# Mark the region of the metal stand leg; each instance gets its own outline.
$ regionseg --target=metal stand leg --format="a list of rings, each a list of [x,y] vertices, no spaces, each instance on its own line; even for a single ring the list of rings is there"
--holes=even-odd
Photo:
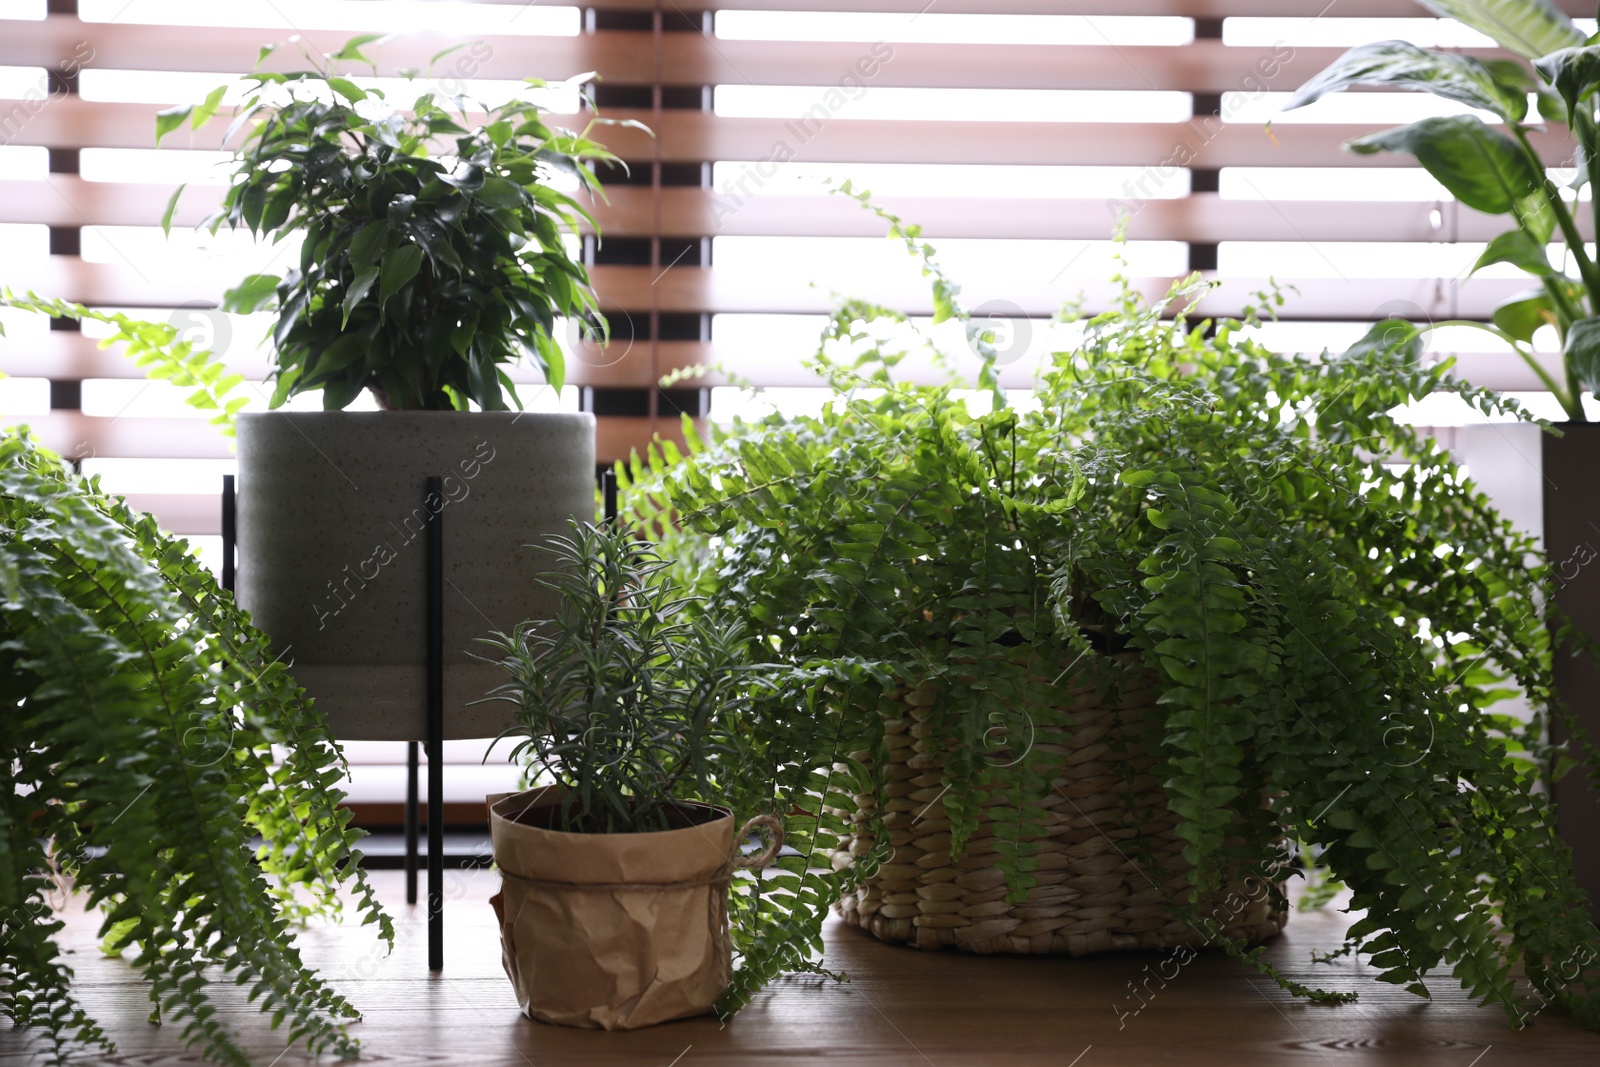
[[[603,505],[603,512],[606,522],[613,525],[617,522],[619,514],[618,487],[616,472],[612,469],[607,469],[601,473],[600,477]]]
[[[418,868],[418,859],[419,747],[416,741],[407,742],[408,757],[407,762],[407,792],[404,815],[406,902],[413,905],[417,902]]]
[[[221,530],[223,551],[220,584],[225,591],[234,591],[236,577],[235,570],[236,518],[235,479],[234,475],[224,475],[221,505]]]
[[[442,479],[436,475],[426,479],[424,504],[427,515],[426,575],[427,707],[426,739],[428,763],[428,912],[429,970],[438,972],[443,968],[442,923],[443,838],[442,783],[443,687],[443,643],[442,594],[443,578]]]

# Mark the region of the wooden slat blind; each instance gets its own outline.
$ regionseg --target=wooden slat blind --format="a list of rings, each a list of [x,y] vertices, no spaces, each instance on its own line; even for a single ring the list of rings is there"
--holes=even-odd
[[[957,167],[974,164],[1053,168],[1126,167],[1116,201],[1033,183],[1025,196],[976,181],[913,195],[885,191],[880,201],[938,242],[1104,242],[1116,207],[1130,208],[1129,247],[1177,241],[1188,257],[1171,269],[1214,267],[1232,242],[1329,249],[1352,242],[1395,242],[1399,248],[1487,242],[1501,224],[1446,200],[1233,199],[1220,180],[1234,168],[1348,168],[1403,177],[1401,156],[1354,159],[1339,147],[1348,138],[1385,124],[1276,124],[1220,121],[1224,93],[1288,92],[1340,54],[1338,46],[1228,46],[1219,32],[1226,17],[1356,18],[1425,16],[1408,0],[936,0],[611,0],[582,10],[578,36],[500,35],[487,38],[493,56],[472,74],[503,81],[599,72],[598,102],[607,117],[640,119],[656,137],[615,129],[601,135],[632,167],[599,212],[605,241],[585,245],[595,281],[618,334],[611,351],[570,360],[569,376],[597,416],[600,459],[622,458],[658,433],[675,434],[680,410],[703,414],[716,373],[666,392],[655,387],[663,374],[686,367],[725,366],[761,386],[813,386],[792,344],[717,341],[717,315],[749,315],[787,337],[782,316],[822,314],[832,297],[781,270],[793,241],[829,241],[843,266],[883,225],[843,198],[802,194],[764,172],[781,144],[799,166]],[[101,306],[140,308],[149,318],[212,305],[232,280],[199,255],[150,263],[138,254],[88,256],[90,233],[115,251],[129,247],[117,228],[156,226],[173,186],[112,156],[112,181],[89,180],[91,152],[153,148],[154,113],[177,100],[129,102],[84,99],[81,76],[52,79],[27,99],[0,100],[0,171],[11,154],[48,151],[48,172],[0,176],[0,281]],[[880,97],[927,88],[998,94],[991,112],[971,117],[868,117],[830,106],[823,121],[795,125],[872,50],[873,41],[743,40],[717,36],[717,12],[776,11],[857,14],[865,10],[916,20],[949,16],[1111,16],[1173,16],[1195,20],[1192,44],[1108,43],[1090,34],[1074,44],[901,42],[862,84]],[[0,407],[0,422],[29,422],[48,444],[98,470],[120,462],[152,471],[201,460],[209,473],[230,460],[230,445],[202,420],[80,407],[96,383],[138,391],[139,369],[78,331],[34,329],[8,320],[11,336],[0,342],[0,372],[51,382],[49,412],[24,416]],[[62,59],[90,54],[85,72],[187,72],[224,79],[252,68],[261,44],[287,36],[282,30],[136,24],[145,0],[111,23],[80,20],[74,0],[51,0],[46,19],[0,18],[0,66],[54,69]],[[1432,317],[1482,316],[1522,283],[1498,278],[1386,277],[1376,261],[1368,272],[1280,278],[1297,286],[1287,317],[1349,323],[1398,309]],[[1189,93],[1195,117],[1188,121],[1014,121],[1007,94],[1039,92]],[[1093,276],[1049,277],[962,276],[969,304],[1000,297],[1041,319],[1081,289],[1091,309],[1111,294]],[[130,491],[130,503],[156,513],[170,530],[208,540],[219,532],[215,474]],[[353,745],[353,800],[369,806],[403,796],[399,746]],[[712,106],[716,86],[804,87],[797,114],[766,118],[719,116]],[[483,746],[462,741],[447,749],[453,802],[512,785],[506,768],[477,766]],[[1462,374],[1496,388],[1534,389],[1534,378],[1509,355],[1474,351],[1461,355]],[[382,47],[379,75],[419,66],[458,38],[433,31],[402,37]],[[913,272],[869,281],[859,294],[927,314],[928,295]],[[225,360],[256,382],[269,368],[251,325],[234,320]],[[1204,310],[1235,313],[1268,279],[1227,274]],[[774,270],[718,269],[718,241],[754,242]],[[32,259],[7,244],[11,226],[48,227],[50,256]],[[191,227],[211,210],[220,188],[196,184],[183,200],[175,223]],[[188,136],[174,135],[164,153],[216,151],[226,117]],[[366,25],[301,33],[306,48],[329,52]],[[1154,297],[1172,280],[1167,274],[1137,280]],[[1574,16],[1593,15],[1592,0],[1562,0]],[[1026,385],[1026,366],[1005,367],[1007,384]],[[283,48],[269,61],[287,67],[299,58]]]
[[[1288,92],[1343,51],[1336,47],[1232,46],[1222,40],[1222,20],[1232,17],[1425,17],[1410,0],[992,0],[872,0],[610,0],[584,9],[578,36],[500,35],[487,38],[493,56],[471,74],[505,81],[599,71],[598,103],[607,117],[638,119],[656,135],[612,128],[601,135],[633,168],[599,213],[605,240],[587,251],[604,304],[625,327],[612,353],[572,360],[570,378],[602,420],[601,459],[613,459],[676,427],[678,412],[703,413],[713,374],[669,394],[654,388],[663,373],[689,365],[726,364],[760,386],[806,385],[792,351],[744,352],[714,342],[715,315],[819,315],[832,300],[826,289],[791,284],[782,272],[718,270],[717,239],[769,241],[775,261],[794,239],[875,237],[881,224],[844,199],[711,183],[714,164],[768,167],[778,145],[800,165],[1126,167],[1135,178],[1116,202],[1071,195],[1014,197],[980,186],[934,195],[885,195],[882,201],[935,239],[1100,242],[1110,236],[1114,207],[1131,207],[1131,242],[1183,242],[1190,267],[1210,269],[1230,242],[1451,244],[1487,241],[1501,225],[1451,201],[1243,200],[1222,195],[1217,179],[1232,168],[1402,168],[1405,157],[1354,158],[1340,147],[1347,138],[1387,124],[1223,122],[1223,93]],[[53,78],[48,99],[0,101],[0,143],[49,150],[49,174],[0,179],[0,223],[49,227],[50,257],[5,257],[4,282],[97,305],[144,308],[152,316],[213,303],[231,280],[197,259],[193,270],[154,268],[133,257],[92,263],[81,252],[83,228],[155,226],[172,187],[131,171],[123,181],[86,181],[77,163],[87,149],[150,149],[158,103],[84,99],[77,78]],[[865,92],[946,89],[1001,92],[993,111],[980,119],[854,117],[843,108],[772,118],[728,117],[711,108],[716,86],[796,86],[819,102],[872,52],[875,42],[731,39],[717,36],[717,11],[861,12],[862,8],[904,16],[1080,16],[1175,16],[1195,20],[1190,44],[1001,44],[894,42],[862,80]],[[83,21],[73,0],[51,0],[46,19],[0,19],[0,66],[50,68],[88,48],[86,70],[236,74],[253,67],[259,47],[282,31]],[[1421,315],[1481,317],[1522,283],[1496,278],[1342,276],[1282,279],[1299,289],[1284,313],[1300,319],[1352,321],[1407,302]],[[105,416],[58,407],[27,419],[49,443],[68,452],[113,458],[226,458],[228,447],[199,420]],[[1190,93],[1195,117],[1185,122],[1011,121],[1004,94],[1039,90]],[[139,377],[137,369],[74,332],[51,332],[0,342],[0,371],[64,383]],[[1106,284],[1074,278],[995,281],[964,278],[971,303],[1001,297],[1040,318],[1081,289],[1091,307],[1109,295]],[[459,38],[430,31],[402,37],[382,47],[379,74],[417,67]],[[215,533],[207,508],[162,493],[145,501],[185,533]],[[1507,357],[1469,352],[1467,371],[1492,384],[1532,389],[1534,380]],[[926,314],[928,296],[912,274],[872,282],[862,294]],[[1234,313],[1268,278],[1227,276],[1204,310]],[[218,149],[225,117],[170,143],[173,151]],[[187,194],[177,222],[192,225],[214,204],[217,186],[196,186]],[[253,379],[265,374],[265,359],[237,336],[228,359]],[[363,25],[302,33],[306,48],[330,51]],[[1137,282],[1153,296],[1172,280],[1164,274]],[[1593,15],[1591,4],[1564,0],[1573,15]],[[1562,160],[1560,141],[1545,140],[1547,159]],[[268,64],[300,61],[284,48]],[[52,395],[65,404],[77,391],[63,387]]]

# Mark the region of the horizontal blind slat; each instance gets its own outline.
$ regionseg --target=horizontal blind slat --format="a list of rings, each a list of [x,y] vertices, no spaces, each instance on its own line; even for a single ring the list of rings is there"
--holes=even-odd
[[[80,41],[93,47],[92,69],[243,73],[256,69],[260,47],[285,36],[281,28],[195,27],[84,22],[72,16],[56,14],[37,21],[0,22],[0,64],[38,66],[75,54]],[[398,35],[376,52],[379,76],[391,77],[408,68],[429,72],[431,56],[453,45],[482,39],[493,51],[487,58],[463,50],[431,67],[435,77],[473,77],[517,81],[530,75],[559,81],[593,70],[628,84],[647,83],[651,70],[652,35],[648,32],[608,31],[575,36],[469,35],[423,32]],[[349,29],[300,31],[301,42],[313,56],[337,51],[347,39],[367,28],[353,24]],[[264,59],[259,69],[274,71],[306,70],[310,64],[297,48],[284,47]],[[358,77],[372,73],[365,64],[347,64]]]
[[[937,11],[948,14],[1096,16],[1169,16],[1214,19],[1243,16],[1254,17],[1340,18],[1427,17],[1427,12],[1408,0],[1321,0],[938,0]],[[923,15],[932,7],[924,0],[783,0],[672,0],[671,7],[681,12],[730,11],[809,11],[850,13],[864,10]],[[603,9],[618,11],[652,11],[659,0],[604,0]],[[1572,17],[1595,17],[1595,6],[1588,0],[1555,0],[1556,5]],[[530,0],[473,0],[477,3],[524,7]]]
[[[663,272],[650,266],[604,265],[590,271],[604,308],[617,311],[656,308],[668,313],[819,314],[831,309],[834,297],[824,288],[797,286],[775,289],[769,278],[681,265]],[[1407,299],[1434,317],[1487,317],[1499,302],[1528,287],[1525,281],[1476,278],[1461,283],[1451,279],[1312,279],[1294,280],[1298,292],[1287,311],[1298,319],[1359,318],[1392,299]],[[167,280],[139,278],[127,268],[56,256],[38,283],[21,285],[90,304],[169,308],[195,301],[216,300],[225,282],[185,287]],[[1114,293],[1107,284],[1021,283],[991,293],[979,278],[966,284],[964,297],[973,306],[990,297],[1011,300],[1030,315],[1046,317],[1081,289],[1090,308],[1109,307]],[[932,313],[927,287],[913,276],[904,283],[882,282],[853,294],[916,314]],[[1233,314],[1268,282],[1263,279],[1227,279],[1201,303],[1202,312]],[[1143,279],[1140,286],[1150,300],[1164,295],[1171,278]]]
[[[1425,17],[1428,12],[1404,0],[1271,0],[939,0],[938,11],[949,14],[1097,16],[1101,15],[1182,16],[1213,19],[1234,16],[1279,17]],[[777,10],[850,12],[865,9],[882,12],[920,14],[930,10],[927,0],[823,0],[672,0],[673,6],[687,12],[726,10]],[[1594,17],[1594,5],[1586,0],[1554,0],[1560,8],[1575,17]],[[650,11],[658,0],[606,0],[605,7],[614,10]],[[495,2],[517,2],[521,0],[491,0]]]
[[[982,145],[981,162],[1030,165],[1346,167],[1413,166],[1409,158],[1391,153],[1359,158],[1342,149],[1344,142],[1379,126],[1343,124],[1280,125],[1269,134],[1256,124],[1230,124],[1202,117],[1179,123],[1091,123],[861,120],[837,118],[828,121],[721,117],[703,112],[609,109],[606,117],[653,125],[664,162],[763,161],[773,159],[778,146],[809,162],[853,163],[880,162],[955,164],[975,162],[974,145]],[[51,101],[16,131],[9,144],[70,148],[90,147],[153,148],[156,105],[92,102],[73,97]],[[612,150],[625,159],[650,159],[654,153],[651,136],[632,128],[608,127],[602,136]],[[216,150],[226,126],[225,116],[212,119],[197,131],[180,131],[166,140],[167,147]],[[1545,131],[1533,134],[1533,142],[1553,165],[1571,156],[1561,135]],[[589,119],[582,115],[556,115],[549,121],[581,128]],[[0,100],[0,116],[10,102]]]
[[[1264,202],[1197,192],[1186,197],[1139,202],[1130,193],[1129,239],[1217,243],[1230,240],[1285,241],[1486,241],[1506,229],[1505,220],[1450,203],[1446,209],[1460,215],[1436,228],[1432,217],[1439,208],[1434,202],[1309,200]],[[617,186],[607,191],[608,202],[595,207],[605,237],[788,236],[879,236],[883,224],[850,201],[834,196],[758,195],[738,203],[713,189],[663,188],[658,230],[648,188]],[[1098,240],[1111,234],[1113,204],[1103,199],[878,196],[888,210],[920,224],[929,237]],[[37,181],[0,181],[0,222],[62,226],[157,226],[173,187],[154,184],[88,182],[68,174]],[[175,229],[196,225],[215,207],[221,187],[190,186],[173,218]],[[1592,238],[1593,213],[1580,212],[1578,223]]]
[[[1179,46],[893,44],[891,59],[872,63],[871,86],[1042,89],[1154,90],[1221,92],[1258,86],[1262,79],[1286,89],[1299,84],[1333,61],[1343,49],[1231,47],[1216,39]],[[254,68],[259,47],[275,33],[265,29],[218,28],[175,34],[170,27],[83,23],[57,14],[41,21],[12,24],[0,39],[0,64],[35,65],[72,54],[84,40],[93,48],[94,69],[244,73]],[[862,42],[818,42],[715,40],[690,32],[664,35],[662,81],[668,85],[735,84],[831,86],[854,73],[871,52]],[[609,30],[576,37],[482,37],[491,54],[484,59],[457,52],[473,77],[512,80],[534,75],[554,82],[595,70],[608,85],[649,85],[654,77],[650,32]],[[427,69],[430,57],[448,46],[472,39],[435,32],[400,37],[377,52],[379,74],[391,77],[406,69]],[[312,52],[337,50],[347,31],[311,31],[304,35]],[[263,70],[305,69],[307,62],[292,49],[280,49],[266,60]],[[459,77],[449,58],[436,68],[436,78]]]

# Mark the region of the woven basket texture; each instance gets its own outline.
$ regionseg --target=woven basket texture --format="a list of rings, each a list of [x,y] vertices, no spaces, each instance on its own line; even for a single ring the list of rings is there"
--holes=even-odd
[[[1187,866],[1161,784],[1151,772],[1156,762],[1148,735],[1141,737],[1140,723],[1155,723],[1158,689],[1152,676],[1115,692],[1090,682],[1055,688],[1055,720],[1061,726],[1036,730],[1031,749],[1066,757],[1042,806],[1046,812],[1043,835],[1033,839],[1036,883],[1022,902],[1011,902],[997,856],[1003,846],[995,828],[1016,810],[993,794],[981,803],[978,827],[959,856],[953,856],[941,772],[948,745],[928,720],[938,698],[937,687],[922,684],[884,697],[888,752],[884,821],[892,852],[876,873],[837,905],[844,919],[885,941],[979,953],[1084,955],[1112,950],[1157,950],[1207,944],[1207,934],[1174,914],[1167,901],[1187,896]],[[1266,879],[1239,877],[1199,905],[1196,912],[1234,939],[1256,943],[1280,933],[1287,914],[1273,904]],[[833,858],[836,868],[873,848],[870,820],[878,800],[858,795],[856,811],[840,813],[856,828]],[[872,767],[867,753],[852,756]]]

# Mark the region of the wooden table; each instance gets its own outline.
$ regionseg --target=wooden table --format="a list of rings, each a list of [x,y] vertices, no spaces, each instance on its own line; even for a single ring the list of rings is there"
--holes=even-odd
[[[1476,1007],[1448,977],[1432,981],[1432,1003],[1371,980],[1369,969],[1353,961],[1312,967],[1308,950],[1335,948],[1347,917],[1335,912],[1297,913],[1268,954],[1279,967],[1308,982],[1360,992],[1358,1004],[1326,1007],[1297,1001],[1251,971],[1215,953],[1201,953],[1162,985],[1157,972],[1177,969],[1167,954],[1120,954],[1081,959],[972,957],[887,946],[834,922],[828,930],[829,964],[850,974],[848,985],[802,977],[779,981],[725,1027],[708,1017],[627,1033],[564,1030],[522,1018],[500,965],[498,935],[487,899],[499,881],[491,872],[446,873],[446,968],[436,977],[426,971],[426,934],[419,910],[405,906],[399,872],[375,872],[374,880],[397,922],[397,949],[387,958],[367,928],[314,928],[300,935],[305,959],[334,981],[366,1015],[354,1029],[367,1058],[391,1064],[467,1064],[497,1067],[762,1065],[813,1064],[934,1067],[993,1063],[1002,1067],[1108,1067],[1112,1065],[1439,1065],[1443,1067],[1600,1067],[1600,1038],[1549,1012],[1528,1030],[1513,1031],[1500,1009]],[[63,936],[74,949],[81,999],[120,1044],[121,1057],[85,1062],[131,1064],[200,1063],[197,1054],[183,1052],[175,1030],[150,1026],[144,989],[122,962],[101,958],[93,948],[94,919],[77,913]],[[218,989],[218,1001],[262,1067],[312,1063],[274,1035],[233,986]],[[0,1066],[32,1063],[21,1034],[0,1030]]]

